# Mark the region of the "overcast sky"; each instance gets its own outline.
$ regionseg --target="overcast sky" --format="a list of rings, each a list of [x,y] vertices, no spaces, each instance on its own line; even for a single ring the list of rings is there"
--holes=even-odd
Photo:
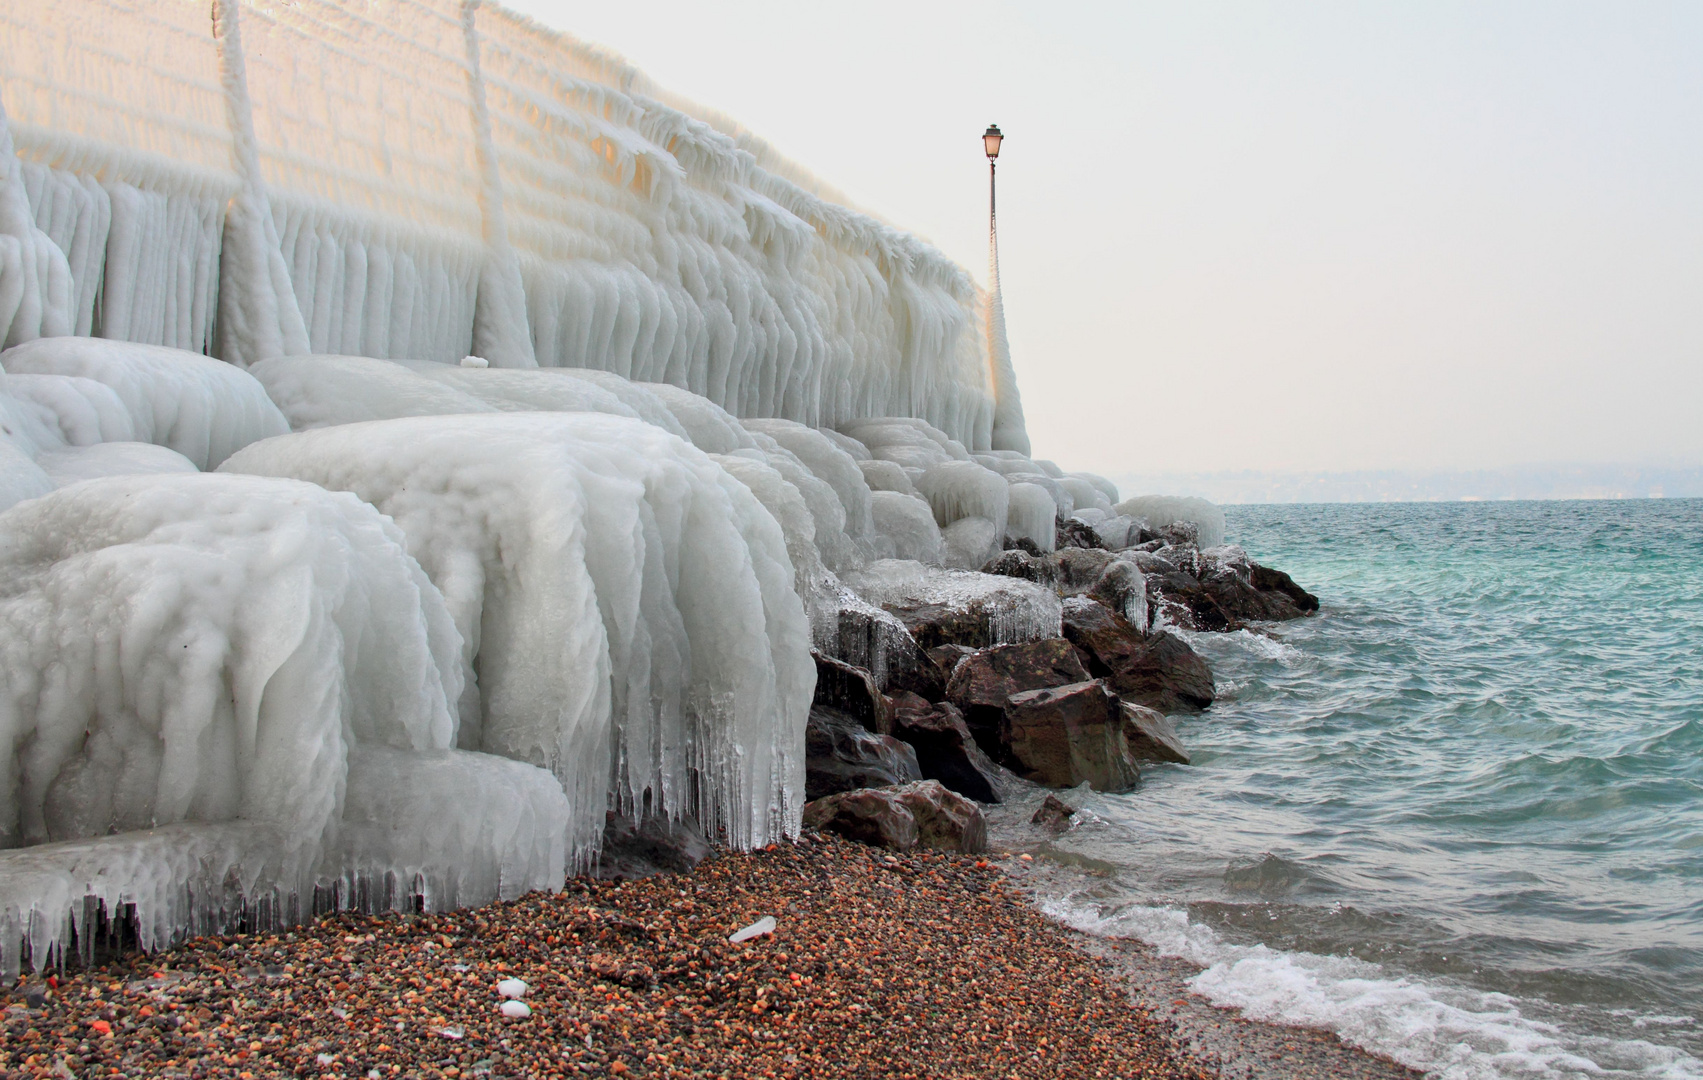
[[[934,242],[986,281],[986,168],[978,136],[991,120],[1008,134],[999,169],[1002,269],[1012,350],[1037,455],[1110,474],[1138,470],[1467,468],[1543,462],[1703,463],[1703,4],[1638,2],[1036,3],[863,0],[859,3],[506,0],[544,22],[622,52],[666,87],[730,114],[866,208]]]

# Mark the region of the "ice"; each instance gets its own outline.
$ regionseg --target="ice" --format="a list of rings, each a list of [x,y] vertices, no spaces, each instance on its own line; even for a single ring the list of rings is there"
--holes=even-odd
[[[352,496],[293,481],[244,476],[190,474],[99,478],[65,488],[0,513],[0,657],[6,688],[0,707],[0,847],[25,847],[0,856],[0,931],[31,934],[31,956],[40,965],[86,892],[115,912],[133,903],[145,946],[219,913],[203,905],[223,902],[220,883],[240,864],[251,874],[238,890],[246,904],[272,893],[307,905],[320,878],[348,873],[370,882],[379,862],[361,871],[341,863],[341,822],[374,824],[366,807],[413,800],[411,819],[384,820],[366,851],[408,849],[412,863],[384,862],[387,872],[472,876],[487,862],[502,869],[458,894],[464,903],[530,883],[559,883],[565,806],[554,780],[526,781],[511,763],[448,753],[457,735],[453,703],[461,691],[460,641],[443,599],[405,549],[398,527]],[[496,781],[510,788],[502,806],[478,801]],[[6,967],[17,969],[16,936],[0,936]],[[456,849],[455,836],[482,835],[480,851]],[[421,767],[442,780],[428,796],[419,783]],[[540,824],[529,840],[521,816]]]
[[[901,466],[892,462],[881,460],[862,460],[857,463],[868,487],[875,492],[883,491],[894,492],[921,498],[909,476]]]
[[[1056,540],[1057,503],[1045,488],[1037,484],[1019,482],[1010,484],[1006,535],[1030,540],[1042,551],[1053,551]]]
[[[0,511],[4,511],[17,503],[46,493],[56,486],[54,480],[35,462],[33,453],[10,436],[11,423],[5,416],[5,397],[0,394]]]
[[[865,418],[840,424],[841,431],[864,444],[872,458],[891,461],[908,468],[926,469],[931,466],[949,461],[970,461],[970,455],[963,445],[926,421],[910,417],[889,417]]]
[[[964,518],[979,517],[992,523],[997,542],[1005,533],[1011,488],[1004,478],[972,461],[946,460],[928,467],[916,484],[917,490],[930,504],[937,522],[943,529]]]
[[[1130,498],[1116,504],[1113,509],[1118,514],[1142,520],[1148,528],[1156,531],[1173,522],[1190,522],[1199,529],[1198,544],[1202,549],[1221,545],[1224,541],[1225,521],[1222,511],[1209,501],[1201,498],[1151,495]]]
[[[827,646],[837,632],[839,583],[823,562],[817,544],[816,520],[799,489],[767,462],[739,454],[709,456],[750,491],[781,527],[785,540],[787,553],[794,572],[794,590],[802,601],[811,630],[811,640],[818,648]]]
[[[916,496],[883,490],[872,492],[872,514],[876,529],[894,545],[896,559],[914,561],[939,566],[942,560],[942,542],[941,533],[927,502]]]
[[[166,447],[131,441],[115,441],[42,452],[35,461],[59,487],[83,480],[111,476],[170,473],[191,473],[199,471],[191,460]]]
[[[686,429],[681,426],[669,409],[657,395],[615,373],[588,368],[559,368],[554,370],[588,382],[613,394],[642,419],[690,442]]]
[[[871,504],[871,491],[857,460],[844,448],[820,431],[795,422],[781,419],[748,419],[740,422],[749,431],[770,437],[795,456],[818,478],[830,486],[842,504],[845,514],[845,532],[854,544],[865,544],[874,532]]]
[[[253,441],[288,431],[288,424],[261,384],[236,366],[173,348],[88,338],[60,337],[38,339],[0,353],[0,365],[9,375],[51,375],[87,378],[104,384],[114,392],[130,415],[135,439],[168,447],[182,454],[202,470],[215,467],[230,454]]]
[[[498,410],[470,394],[415,374],[402,365],[366,357],[318,355],[276,358],[259,362],[249,369],[287,418],[290,429],[299,431],[364,421],[420,416],[486,413]]]
[[[777,920],[772,916],[765,916],[755,922],[738,930],[727,938],[729,944],[738,944],[745,941],[772,934],[777,926]]]
[[[528,990],[528,985],[522,980],[515,978],[506,978],[498,981],[495,988],[498,995],[503,998],[516,999],[524,997]]]
[[[258,443],[228,461],[223,470],[293,476],[361,496],[398,523],[413,554],[442,593],[466,644],[458,668],[468,679],[460,702],[461,746],[528,761],[556,772],[574,810],[569,864],[582,866],[596,851],[606,807],[694,815],[739,846],[765,842],[796,829],[801,805],[803,728],[814,683],[809,632],[781,528],[746,488],[694,447],[641,421],[592,413],[511,413],[411,418],[324,428]]]
[[[693,443],[705,452],[725,454],[738,450],[755,448],[755,444],[748,433],[735,417],[709,399],[682,388],[663,383],[639,383],[640,387],[656,396],[676,419]]]
[[[977,516],[968,516],[956,520],[941,530],[942,546],[942,560],[945,566],[959,569],[978,570],[1002,550],[1003,528],[988,518]]]
[[[71,334],[76,326],[74,283],[65,253],[37,224],[29,202],[20,161],[16,155],[5,107],[0,103],[0,326],[5,326],[4,343],[9,346],[41,337]]]
[[[639,414],[613,393],[590,382],[550,369],[517,370],[460,364],[453,366],[427,361],[397,361],[415,374],[470,395],[501,411],[590,411],[637,418]]]
[[[955,569],[941,569],[906,560],[883,560],[844,577],[843,582],[870,603],[886,608],[935,606],[974,612],[986,619],[992,644],[1006,644],[1061,636],[1061,601],[1052,590],[1022,580]]]
[[[1073,513],[1088,508],[1104,512],[1110,512],[1113,503],[1102,490],[1087,480],[1077,476],[1066,476],[1056,478],[1057,484],[1070,494],[1073,502]]]
[[[818,427],[817,429],[823,436],[846,452],[855,460],[860,462],[870,460],[873,456],[868,447],[859,440],[828,427]]]
[[[107,441],[132,441],[136,439],[136,428],[126,405],[110,387],[93,379],[60,375],[13,374],[4,376],[0,384],[0,392],[34,403],[51,412],[61,441],[67,446],[86,446]]]
[[[1087,482],[1101,493],[1109,504],[1115,504],[1119,502],[1119,490],[1110,480],[1090,472],[1077,471],[1072,473],[1064,474],[1060,478],[1068,477]]]

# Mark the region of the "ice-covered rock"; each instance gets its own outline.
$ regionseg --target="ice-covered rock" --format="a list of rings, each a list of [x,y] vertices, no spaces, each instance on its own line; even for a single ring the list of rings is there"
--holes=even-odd
[[[934,568],[903,560],[883,560],[841,578],[844,583],[869,601],[896,615],[924,650],[944,644],[960,644],[974,648],[1054,637],[1060,634],[1060,599],[1051,591],[1028,582],[967,571]]]
[[[523,369],[462,365],[454,366],[426,361],[395,361],[415,374],[460,391],[502,411],[582,411],[634,417],[640,415],[609,390],[555,369]]]
[[[917,491],[929,502],[937,522],[943,529],[964,518],[975,516],[991,521],[1001,537],[1005,534],[1010,488],[1004,478],[974,462],[949,460],[929,466],[916,483]]]
[[[349,875],[350,886],[367,892],[388,876],[406,892],[425,882],[465,881],[460,903],[560,882],[567,803],[547,773],[477,755],[454,754],[454,702],[461,689],[460,641],[442,598],[406,550],[398,527],[355,498],[296,481],[246,476],[188,474],[97,478],[15,506],[0,516],[0,658],[5,677],[0,716],[0,847],[22,848],[0,856],[0,947],[10,968],[18,964],[17,935],[27,930],[38,965],[87,892],[108,904],[134,903],[146,946],[212,915],[194,904],[223,904],[225,884],[208,891],[206,874],[238,881],[250,902],[272,894],[306,906],[316,882]],[[493,803],[480,792],[500,782],[509,792]]]
[[[1055,479],[1057,483],[1071,495],[1074,504],[1073,512],[1088,508],[1109,512],[1113,503],[1101,489],[1080,476],[1066,476]]]
[[[877,531],[891,542],[897,559],[939,566],[942,561],[942,535],[929,505],[921,498],[893,491],[880,490],[872,492],[872,514]]]
[[[942,562],[946,567],[967,570],[977,570],[1002,549],[1002,527],[992,520],[978,516],[968,516],[956,520],[941,530],[942,550]]]
[[[1011,484],[1009,490],[1010,497],[1005,536],[1030,540],[1042,552],[1051,552],[1055,545],[1057,504],[1045,488],[1033,483],[1020,482]]]
[[[147,443],[124,441],[74,446],[38,454],[36,462],[58,486],[99,477],[144,474],[198,472],[195,463],[170,448]]]
[[[1225,521],[1222,510],[1203,498],[1150,495],[1135,497],[1116,503],[1113,509],[1116,514],[1141,519],[1153,532],[1159,532],[1166,526],[1175,522],[1189,522],[1198,529],[1198,542],[1201,547],[1214,547],[1224,543]]]
[[[875,531],[871,505],[871,489],[857,460],[841,446],[820,431],[792,421],[780,419],[748,419],[741,422],[749,431],[768,436],[795,456],[819,479],[830,486],[839,498],[845,511],[845,533],[856,544],[865,544]]]
[[[684,430],[692,443],[705,452],[726,454],[742,449],[753,449],[757,446],[747,431],[733,415],[707,398],[680,387],[664,383],[639,383],[640,387],[658,398]]]
[[[459,666],[469,687],[460,702],[461,745],[540,765],[557,773],[575,813],[570,856],[578,864],[593,855],[607,803],[623,812],[642,804],[725,828],[734,845],[764,842],[796,827],[802,782],[802,735],[814,679],[807,627],[782,529],[748,489],[693,446],[641,421],[593,413],[527,413],[418,418],[325,428],[258,443],[226,464],[225,470],[291,476],[356,494],[395,520],[425,571],[442,591],[466,643]]]
[[[0,381],[0,392],[31,402],[51,413],[61,439],[67,446],[86,446],[104,442],[127,442],[137,439],[136,427],[126,404],[110,386],[96,380],[77,376],[40,374],[7,374]]]
[[[411,417],[494,412],[498,410],[476,397],[451,386],[419,376],[402,365],[383,360],[355,356],[317,355],[274,358],[254,364],[248,370],[287,418],[290,429],[298,431],[366,421]]]
[[[288,431],[286,420],[261,384],[242,370],[206,356],[171,348],[89,338],[40,338],[0,353],[0,365],[10,375],[53,375],[85,378],[107,385],[122,402],[132,421],[132,439],[169,447],[190,459],[200,469],[210,469],[250,442]]]

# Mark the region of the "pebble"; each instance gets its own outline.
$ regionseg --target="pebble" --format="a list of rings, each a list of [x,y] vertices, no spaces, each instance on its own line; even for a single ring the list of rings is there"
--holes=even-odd
[[[524,1019],[530,1017],[532,1012],[531,1008],[523,1001],[511,999],[502,1002],[499,1007],[503,1016],[514,1019]]]
[[[529,987],[525,981],[515,978],[509,978],[498,981],[495,988],[498,996],[509,999],[517,999],[525,996]]]
[[[1114,967],[1079,948],[1077,936],[1040,915],[999,867],[961,855],[921,851],[898,855],[899,874],[883,852],[833,837],[756,852],[717,855],[690,872],[635,881],[570,881],[563,891],[439,914],[331,915],[284,932],[197,938],[159,955],[130,954],[102,966],[66,969],[35,999],[23,986],[0,992],[0,1077],[98,1076],[223,1078],[450,1077],[825,1078],[916,1080],[955,1077],[1209,1080],[1216,1072],[1184,1053],[1166,1026],[1131,1001]],[[770,934],[729,945],[728,931],[766,918],[777,921]],[[510,979],[527,983],[526,1001],[507,997],[493,1010],[493,987]],[[526,1023],[508,1018],[509,1008],[527,1009]]]

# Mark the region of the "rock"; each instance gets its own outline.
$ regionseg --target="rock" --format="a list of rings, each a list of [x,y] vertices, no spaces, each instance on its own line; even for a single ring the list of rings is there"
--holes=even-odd
[[[1170,720],[1155,710],[1127,701],[1121,701],[1121,724],[1126,743],[1133,759],[1190,764],[1190,757]]]
[[[990,648],[965,658],[958,664],[948,682],[947,697],[962,713],[966,723],[982,749],[996,760],[1005,763],[1003,741],[1000,733],[1006,703],[1014,693],[1087,681],[1091,677],[1070,642],[1056,639]]]
[[[845,791],[913,782],[923,778],[916,752],[910,745],[895,738],[870,731],[857,719],[829,707],[817,706],[811,709],[806,729],[806,799],[817,799]]]
[[[1318,611],[1320,603],[1318,597],[1302,588],[1285,572],[1266,567],[1252,562],[1250,568],[1252,584],[1264,593],[1278,593],[1287,597],[1301,614],[1310,614]]]
[[[812,650],[817,670],[817,680],[812,708],[820,706],[850,716],[869,731],[888,736],[893,731],[890,706],[871,672]]]
[[[608,812],[603,842],[594,876],[601,879],[639,879],[659,874],[688,871],[709,856],[713,850],[696,822],[690,818],[674,821],[652,815],[639,820]]]
[[[1037,825],[1056,833],[1067,829],[1076,810],[1053,795],[1049,793],[1031,819],[1031,824]]]
[[[895,790],[917,822],[919,846],[934,850],[971,854],[987,851],[986,818],[980,807],[970,800],[952,791],[936,780],[924,780]]]
[[[1100,791],[1122,791],[1134,786],[1139,774],[1123,738],[1118,698],[1099,679],[1058,687],[1027,691],[1012,695],[1005,705],[1002,737],[1014,771],[1033,782],[1052,787],[1072,787],[1085,782]]]
[[[1042,554],[1038,546],[1032,539],[1022,536],[1015,536],[1007,534],[1003,539],[1003,550],[1018,550],[1026,553],[1031,556],[1038,556]]]
[[[1145,582],[1141,570],[1134,561],[1100,548],[1069,547],[1039,556],[1030,556],[1018,551],[1007,551],[984,566],[982,572],[1024,579],[1052,589],[1062,598],[1087,595],[1101,600],[1141,625],[1146,626],[1148,608]]]
[[[805,804],[803,818],[805,827],[831,833],[874,846],[903,851],[920,846],[941,851],[972,853],[986,851],[986,820],[979,806],[949,790],[937,781],[927,780],[895,787],[844,792]]]
[[[1056,534],[1055,547],[1061,550],[1070,548],[1087,549],[1103,548],[1106,546],[1096,529],[1085,522],[1070,517],[1058,523]]]
[[[737,944],[774,933],[778,924],[775,916],[765,916],[731,934],[727,939],[729,944]]]
[[[1002,802],[998,790],[1001,770],[977,744],[958,709],[949,702],[933,704],[913,694],[900,694],[894,700],[895,735],[913,748],[923,778],[937,781],[958,794],[985,804]]]
[[[944,678],[905,627],[895,616],[858,598],[848,590],[840,602],[832,657],[870,672],[881,692],[891,694],[904,689],[932,701],[941,700],[944,695]]]
[[[1173,521],[1155,530],[1158,537],[1163,539],[1169,544],[1198,544],[1200,537],[1199,525],[1191,521]],[[1214,541],[1222,539],[1221,530],[1220,535],[1213,538]]]
[[[837,835],[872,846],[904,851],[915,847],[918,840],[918,824],[913,813],[892,789],[860,789],[830,796],[806,803],[803,809],[803,823],[805,827]]]
[[[944,680],[948,680],[960,660],[967,656],[974,655],[978,650],[958,644],[946,644],[930,649],[926,654],[934,664]],[[942,700],[939,698],[927,698],[927,695],[918,695],[931,700]]]
[[[970,571],[937,569],[885,559],[843,576],[843,581],[865,599],[896,616],[924,651],[949,643],[979,649],[995,645],[1057,636],[1057,594],[1028,582]]]
[[[1064,628],[1066,639],[1078,649],[1088,671],[1096,677],[1105,679],[1119,696],[1162,713],[1207,708],[1214,699],[1215,689],[1209,665],[1185,642],[1168,631],[1142,632],[1104,604],[1083,597],[1065,603]]]

